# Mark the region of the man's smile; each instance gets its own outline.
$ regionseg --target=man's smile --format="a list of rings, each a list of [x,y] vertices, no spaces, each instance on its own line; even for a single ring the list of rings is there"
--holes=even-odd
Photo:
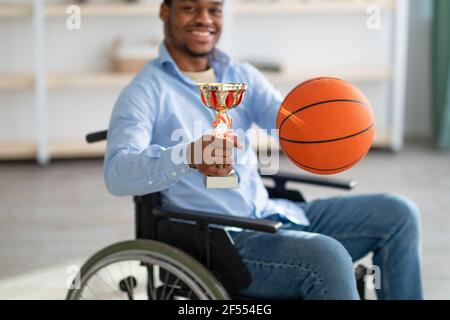
[[[188,29],[188,34],[192,40],[202,43],[207,43],[213,41],[215,36],[217,32],[214,28],[192,28]]]

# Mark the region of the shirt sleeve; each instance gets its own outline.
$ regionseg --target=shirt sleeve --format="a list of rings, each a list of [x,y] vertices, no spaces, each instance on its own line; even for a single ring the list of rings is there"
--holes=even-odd
[[[283,99],[281,93],[276,89],[273,86],[262,73],[250,64],[246,64],[249,80],[249,86],[248,91],[249,105],[254,122],[262,129],[267,129],[269,134],[275,132],[269,132],[269,130],[276,129],[276,123],[277,115]]]
[[[165,189],[176,183],[183,176],[193,171],[187,164],[186,151],[189,143],[184,143],[168,148],[155,144],[150,144],[157,110],[157,102],[152,99],[148,89],[136,83],[132,83],[122,91],[114,107],[111,118],[108,131],[107,148],[104,163],[104,178],[107,189],[116,196],[141,195],[157,192]]]

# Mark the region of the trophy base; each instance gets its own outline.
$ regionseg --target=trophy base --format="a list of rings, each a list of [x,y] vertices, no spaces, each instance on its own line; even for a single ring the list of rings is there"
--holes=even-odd
[[[221,177],[206,176],[204,179],[205,184],[206,188],[211,189],[233,189],[238,188],[238,178],[236,174],[233,173],[227,176]]]

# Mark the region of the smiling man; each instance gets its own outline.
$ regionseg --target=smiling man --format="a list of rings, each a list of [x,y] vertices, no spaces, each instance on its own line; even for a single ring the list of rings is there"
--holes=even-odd
[[[233,128],[246,131],[254,124],[266,129],[274,129],[277,114],[282,98],[262,74],[249,64],[237,62],[215,47],[222,31],[223,17],[223,0],[166,0],[161,4],[160,17],[164,24],[165,39],[160,47],[159,57],[149,62],[145,67],[122,92],[115,105],[108,132],[108,143],[104,169],[106,186],[111,193],[120,196],[161,192],[163,206],[220,213],[257,219],[266,218],[283,222],[283,227],[275,235],[246,231],[229,231],[238,250],[252,277],[252,283],[239,294],[255,298],[290,299],[358,299],[352,262],[373,251],[373,263],[380,268],[381,287],[377,292],[379,299],[422,299],[420,267],[420,222],[418,209],[411,201],[403,197],[391,194],[357,195],[316,200],[308,203],[296,203],[281,199],[269,199],[256,165],[256,155],[250,145],[248,136],[241,137],[242,146],[235,135],[228,139],[214,139],[208,135],[215,112],[201,106],[196,82],[240,82],[248,84],[249,89],[241,106],[228,112],[233,118]],[[240,180],[238,189],[205,189],[203,182],[203,176],[226,176],[233,167]],[[232,151],[245,161],[233,161]],[[211,154],[202,152],[208,148],[212,150]],[[200,150],[200,156],[196,157],[196,150]]]
[[[180,1],[176,1],[172,6],[171,1],[167,1],[161,6],[160,17],[164,23],[165,43],[174,60],[181,64],[183,69],[189,69],[184,71],[191,71],[206,70],[208,65],[207,56],[212,52],[220,37],[222,29],[223,4],[221,0],[211,1],[209,3],[201,4],[203,7],[200,14],[204,16],[200,19],[207,19],[208,23],[202,23],[194,16],[198,15],[198,7],[200,4],[190,0],[184,0]]]

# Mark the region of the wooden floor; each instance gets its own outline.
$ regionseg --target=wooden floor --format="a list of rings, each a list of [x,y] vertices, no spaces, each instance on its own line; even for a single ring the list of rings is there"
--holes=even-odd
[[[134,234],[133,207],[131,198],[119,198],[109,195],[104,187],[102,175],[102,162],[98,160],[58,161],[46,167],[41,167],[31,163],[0,163],[0,299],[17,298],[64,298],[68,265],[80,263],[101,248],[116,241],[133,238]],[[397,154],[375,150],[355,168],[344,173],[339,177],[356,179],[360,182],[355,192],[360,193],[383,192],[394,192],[408,196],[416,202],[422,211],[423,229],[423,271],[426,299],[450,299],[450,209],[450,154],[437,152],[427,145],[408,145],[404,152]],[[309,199],[339,195],[342,191],[312,187],[301,187]],[[282,158],[282,172],[302,173]]]

